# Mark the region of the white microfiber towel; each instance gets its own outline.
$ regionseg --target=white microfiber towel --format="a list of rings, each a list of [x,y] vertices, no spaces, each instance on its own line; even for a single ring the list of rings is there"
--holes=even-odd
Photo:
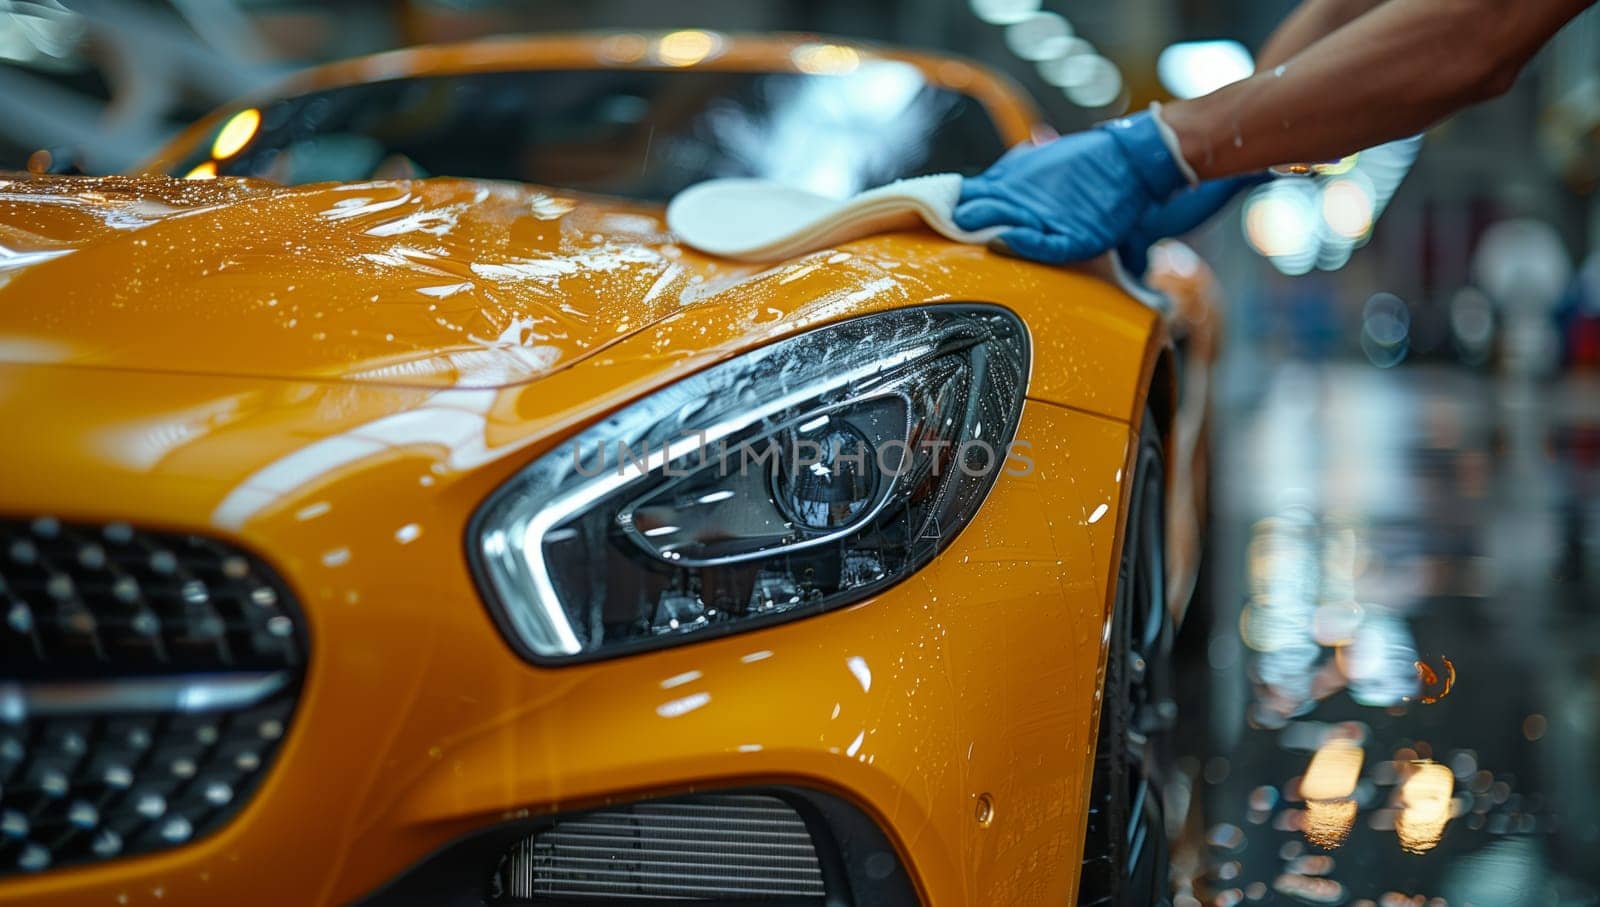
[[[1005,230],[1004,226],[969,232],[956,227],[952,216],[960,195],[962,177],[957,174],[936,174],[893,182],[844,199],[829,198],[764,179],[746,178],[713,179],[690,187],[671,199],[666,214],[668,226],[685,244],[708,253],[737,260],[756,262],[780,261],[878,233],[915,228],[919,221],[946,238],[959,242],[988,245]],[[1166,299],[1130,279],[1113,254],[1077,266],[1114,283],[1142,302],[1164,310]]]

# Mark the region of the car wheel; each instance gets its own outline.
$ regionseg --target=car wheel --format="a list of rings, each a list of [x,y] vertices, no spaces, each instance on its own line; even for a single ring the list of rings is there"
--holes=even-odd
[[[1166,766],[1170,759],[1169,730],[1175,721],[1171,665],[1173,627],[1166,606],[1164,575],[1165,486],[1164,449],[1157,423],[1147,409],[1141,428],[1119,569],[1088,814],[1078,905],[1163,905],[1170,902],[1168,849],[1161,799]]]

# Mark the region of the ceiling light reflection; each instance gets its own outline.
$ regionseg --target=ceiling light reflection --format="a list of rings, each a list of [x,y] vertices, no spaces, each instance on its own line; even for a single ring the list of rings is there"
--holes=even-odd
[[[1358,808],[1355,800],[1345,799],[1329,801],[1308,801],[1304,812],[1302,830],[1309,842],[1326,850],[1336,849],[1346,840],[1354,824]]]
[[[1335,737],[1325,741],[1313,755],[1300,785],[1300,794],[1306,801],[1343,799],[1351,796],[1356,789],[1364,759],[1364,750],[1350,739]]]
[[[1357,804],[1352,797],[1358,786],[1365,751],[1352,740],[1341,737],[1333,737],[1324,741],[1313,756],[1299,784],[1299,792],[1306,802],[1302,830],[1310,842],[1324,849],[1333,849],[1341,846],[1348,836],[1357,814]]]
[[[1454,791],[1454,777],[1448,766],[1430,761],[1413,763],[1414,772],[1404,783],[1400,792],[1403,808],[1395,823],[1395,830],[1402,846],[1408,853],[1419,854],[1431,850],[1437,845],[1451,816],[1451,802]]]
[[[1351,798],[1357,787],[1364,758],[1364,750],[1352,740],[1341,737],[1333,737],[1324,741],[1314,754],[1299,785],[1299,794],[1307,802],[1302,830],[1310,842],[1325,849],[1335,849],[1344,842],[1353,826],[1357,811],[1357,803]]]

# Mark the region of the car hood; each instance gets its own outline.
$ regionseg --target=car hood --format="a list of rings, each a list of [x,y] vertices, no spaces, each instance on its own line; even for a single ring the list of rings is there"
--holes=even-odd
[[[149,371],[347,381],[430,387],[494,387],[526,381],[570,364],[709,296],[757,270],[687,252],[666,235],[660,209],[517,184],[455,179],[402,180],[281,187],[247,180],[181,181],[161,177],[0,177],[0,362],[34,362]]]

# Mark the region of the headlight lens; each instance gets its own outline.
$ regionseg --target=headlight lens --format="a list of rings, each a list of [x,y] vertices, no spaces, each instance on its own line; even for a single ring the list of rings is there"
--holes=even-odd
[[[1001,469],[1025,470],[1029,462],[1013,445],[1030,363],[1026,331],[1014,314],[988,305],[937,305],[872,315],[813,330],[696,374],[616,413],[541,457],[490,498],[474,520],[468,547],[497,620],[515,648],[532,661],[577,660],[733,632],[826,610],[868,597],[924,565],[971,519]]]

